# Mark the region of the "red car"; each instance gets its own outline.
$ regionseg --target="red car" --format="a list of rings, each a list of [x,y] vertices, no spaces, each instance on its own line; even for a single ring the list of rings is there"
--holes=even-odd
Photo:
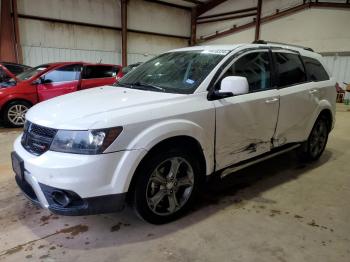
[[[25,114],[30,107],[37,103],[57,96],[85,89],[105,85],[110,85],[116,82],[123,74],[120,65],[98,64],[94,64],[79,62],[64,62],[59,63],[51,63],[45,64],[32,68],[17,75],[6,82],[0,83],[0,112],[5,125],[15,127],[19,127],[23,126],[25,119]]]

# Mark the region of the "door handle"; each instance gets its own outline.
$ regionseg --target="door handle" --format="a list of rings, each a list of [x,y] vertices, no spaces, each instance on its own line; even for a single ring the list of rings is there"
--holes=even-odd
[[[308,92],[311,94],[313,94],[318,92],[318,89],[313,89]]]
[[[265,100],[265,103],[268,104],[275,103],[279,101],[279,99],[277,98],[271,98],[273,99],[269,99]]]

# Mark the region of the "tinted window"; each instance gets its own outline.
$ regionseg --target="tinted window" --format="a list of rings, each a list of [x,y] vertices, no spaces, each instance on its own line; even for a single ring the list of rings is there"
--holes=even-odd
[[[29,69],[29,67],[25,67],[21,65],[5,64],[4,65],[9,71],[14,74],[17,75],[21,73],[27,69]]]
[[[46,84],[47,83],[62,82],[66,81],[70,81],[79,80],[82,66],[80,65],[68,65],[56,69],[51,71],[48,73],[43,77]]]
[[[270,88],[270,82],[271,76],[270,69],[270,65],[268,52],[254,52],[243,56],[236,61],[225,73],[223,77],[230,76],[242,76],[247,78],[249,85],[249,92],[253,92]]]
[[[114,66],[104,66],[100,65],[102,66],[89,66],[85,67],[84,72],[83,79],[104,78],[113,77],[114,77],[117,75],[118,71],[118,67]]]
[[[286,53],[274,53],[277,67],[277,83],[278,87],[284,87],[294,85],[300,83],[302,83],[306,81],[306,77],[303,65],[299,57],[300,56],[296,54]]]
[[[328,74],[324,68],[318,60],[308,57],[302,57],[305,67],[307,76],[307,80],[312,81],[320,81],[329,80],[329,78]]]
[[[0,82],[5,82],[9,81],[11,77],[9,77],[5,71],[0,67]]]

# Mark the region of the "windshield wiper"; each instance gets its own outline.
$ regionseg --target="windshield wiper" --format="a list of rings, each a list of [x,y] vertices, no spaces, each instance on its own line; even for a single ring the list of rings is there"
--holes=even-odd
[[[133,84],[129,83],[123,83],[117,82],[112,85],[116,86],[120,86],[129,88],[133,88]]]
[[[165,92],[165,89],[161,87],[151,84],[139,82],[136,82],[132,85],[134,86],[141,87],[152,88],[154,90]]]

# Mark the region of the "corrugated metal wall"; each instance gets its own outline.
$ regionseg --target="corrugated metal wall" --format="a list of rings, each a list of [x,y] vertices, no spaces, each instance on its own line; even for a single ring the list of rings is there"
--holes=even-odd
[[[327,66],[332,73],[333,76],[340,85],[341,87],[345,87],[344,81],[346,83],[350,83],[350,55],[340,55],[334,54],[336,55],[330,56],[328,55],[323,57]]]
[[[97,28],[86,26],[50,22],[25,18],[19,18],[19,27],[24,63],[33,66],[43,63],[59,61],[82,61],[121,64],[121,34],[119,30]],[[54,18],[56,19],[96,24],[115,27],[120,27],[120,0],[78,0],[74,1],[68,0],[18,0],[18,14]],[[183,9],[171,8],[141,0],[130,0],[128,4],[128,28],[138,30],[150,32],[171,34],[186,37],[190,36],[190,12]],[[160,53],[176,48],[187,46],[189,42],[185,39],[137,33],[128,33],[128,64],[145,61]]]
[[[50,47],[32,46],[22,45],[22,48],[24,64],[31,65],[37,65],[54,61],[58,62],[63,61],[79,61],[94,62],[111,63],[113,64],[120,63],[121,59],[121,55],[119,52],[113,51],[88,50],[67,48],[58,48]]]

